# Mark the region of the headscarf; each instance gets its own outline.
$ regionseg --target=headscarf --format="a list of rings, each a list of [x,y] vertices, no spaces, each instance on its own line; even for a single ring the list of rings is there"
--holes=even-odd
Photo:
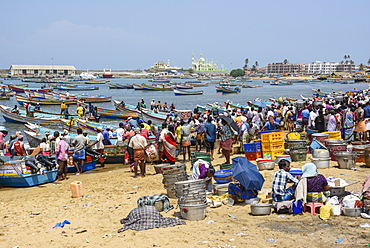
[[[318,171],[316,165],[312,163],[305,163],[307,164],[303,165],[302,170],[303,173],[302,178],[313,177],[317,175],[318,175]]]

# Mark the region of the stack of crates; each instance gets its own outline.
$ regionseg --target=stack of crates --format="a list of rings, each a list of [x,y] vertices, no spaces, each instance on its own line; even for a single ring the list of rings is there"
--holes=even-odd
[[[191,162],[192,166],[198,159],[201,159],[210,163],[211,165],[211,161],[210,154],[203,152],[194,152],[192,153],[191,154]]]
[[[244,144],[244,148],[245,156],[248,160],[253,161],[254,161],[259,158],[262,158],[261,149],[261,142],[252,142],[254,143],[250,143]]]
[[[282,132],[272,132],[270,133],[261,133],[262,154],[265,159],[275,159],[277,155],[283,155],[285,151],[284,150],[284,133]]]

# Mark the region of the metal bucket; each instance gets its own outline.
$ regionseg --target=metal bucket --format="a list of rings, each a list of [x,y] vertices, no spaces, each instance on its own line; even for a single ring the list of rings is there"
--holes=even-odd
[[[186,165],[184,164],[175,164],[171,165],[164,166],[160,169],[162,169],[162,173],[165,174],[171,174],[175,173],[184,172],[182,171],[186,172]]]
[[[180,181],[184,181],[187,180],[188,176],[186,172],[179,172],[181,173],[167,174],[163,174],[163,181],[161,181],[165,184],[173,184]]]
[[[314,163],[318,169],[329,168],[330,166],[330,157],[324,158],[316,158],[312,157],[311,159],[312,163]]]
[[[365,162],[367,167],[370,167],[370,147],[366,147],[368,148],[365,148]]]
[[[347,152],[347,144],[343,143],[331,143],[327,146],[330,152],[331,160],[333,161],[337,161],[336,154],[342,152]]]
[[[176,191],[174,186],[166,186],[165,184],[164,188],[165,188],[167,192],[167,196],[170,198],[176,198]]]
[[[330,145],[331,144],[340,144],[344,143],[344,140],[338,139],[325,139],[323,144],[326,146]]]
[[[180,209],[181,217],[184,219],[192,221],[203,220],[206,216],[206,211],[207,205],[199,206],[181,205],[180,204]]]
[[[289,140],[289,147],[290,149],[294,149],[307,148],[307,142],[304,140]]]
[[[329,158],[330,156],[330,154],[328,150],[324,149],[315,149],[313,153],[313,157],[316,158]]]
[[[313,140],[314,138],[321,143],[324,144],[324,142],[327,138],[328,140],[329,134],[321,133],[312,133],[311,136]]]
[[[207,200],[206,196],[198,199],[186,199],[180,198],[178,201],[178,205],[196,206],[200,206],[207,205]]]
[[[356,158],[357,154],[354,152],[340,152],[336,154],[336,156],[339,168],[342,169],[350,169],[354,168],[354,167],[356,163]]]
[[[307,149],[305,148],[303,149],[298,149],[290,150],[290,156],[293,162],[300,161],[306,161],[307,153]]]
[[[162,164],[154,165],[154,167],[156,174],[162,174],[162,167],[169,165],[168,163],[164,163]]]

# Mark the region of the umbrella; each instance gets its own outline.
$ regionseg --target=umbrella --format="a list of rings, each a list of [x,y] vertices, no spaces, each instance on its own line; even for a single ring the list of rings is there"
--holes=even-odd
[[[224,120],[225,120],[228,125],[236,131],[240,130],[239,129],[239,128],[232,118],[229,117],[224,115],[220,115],[219,117]]]
[[[362,92],[362,91],[358,89],[353,89],[355,90],[352,90],[349,92],[356,93]]]
[[[264,182],[265,181],[263,177],[258,170],[256,165],[250,162],[247,158],[239,156],[240,157],[233,158],[232,161],[232,175],[235,180],[236,180],[248,190],[261,190]]]

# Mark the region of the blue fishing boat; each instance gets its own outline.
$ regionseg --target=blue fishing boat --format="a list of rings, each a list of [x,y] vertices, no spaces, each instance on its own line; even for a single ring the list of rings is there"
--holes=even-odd
[[[233,88],[231,87],[224,86],[223,88],[222,86],[222,92],[223,94],[236,93],[240,93],[241,91],[242,90],[238,87]]]
[[[203,91],[192,91],[184,90],[174,89],[173,91],[175,95],[202,95],[203,93]]]
[[[57,176],[57,169],[47,170],[42,167],[39,173],[32,173],[26,166],[24,160],[11,160],[5,161],[10,158],[2,157],[4,163],[0,163],[0,187],[29,187],[55,181]]]
[[[95,159],[90,161],[85,161],[84,165],[82,169],[82,172],[92,170],[96,168],[96,165],[98,160]],[[77,172],[77,170],[75,166],[73,165],[68,164],[68,173],[73,173]]]

